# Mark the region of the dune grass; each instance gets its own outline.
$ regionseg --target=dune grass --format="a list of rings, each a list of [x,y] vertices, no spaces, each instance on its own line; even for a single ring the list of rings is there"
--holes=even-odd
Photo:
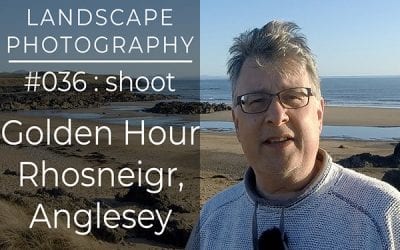
[[[49,229],[45,226],[39,225],[29,230],[29,225],[32,217],[27,213],[23,207],[11,203],[0,199],[0,249],[80,249],[106,249],[100,242],[89,236],[78,236],[74,234],[73,229],[68,229],[64,226],[57,229]]]

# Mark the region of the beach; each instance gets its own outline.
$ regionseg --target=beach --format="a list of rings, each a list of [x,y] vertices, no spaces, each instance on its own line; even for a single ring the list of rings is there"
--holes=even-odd
[[[223,189],[228,184],[236,183],[239,178],[241,178],[246,167],[246,162],[239,143],[233,133],[229,134],[213,133],[203,133],[201,136],[201,158],[202,174],[208,177],[208,181],[203,181],[201,196],[203,202],[214,193]],[[400,125],[400,109],[371,108],[359,107],[326,107],[324,117],[324,125],[357,126],[387,127]],[[337,140],[321,139],[320,147],[326,150],[332,157],[334,161],[346,158],[356,154],[368,153],[385,156],[393,153],[396,142],[390,141],[372,141],[350,140]],[[201,115],[201,121],[231,121],[231,111],[225,111]],[[381,179],[387,169],[383,168],[378,169],[373,168],[356,169],[358,171],[376,178]],[[224,175],[217,178],[211,178],[218,175]]]
[[[101,187],[93,187],[89,188],[77,187],[71,188],[61,185],[62,189],[68,193],[57,198],[65,201],[50,203],[48,196],[38,196],[36,191],[40,188],[31,185],[19,186],[19,165],[21,161],[33,161],[39,164],[41,160],[46,160],[46,164],[57,169],[92,167],[107,167],[117,170],[127,166],[135,169],[139,168],[138,160],[142,160],[144,168],[157,167],[178,167],[177,174],[174,178],[183,182],[187,192],[178,193],[175,188],[166,189],[167,196],[160,198],[160,202],[177,204],[182,210],[187,209],[191,213],[179,212],[173,221],[181,226],[176,226],[165,236],[173,238],[175,234],[190,233],[186,231],[178,231],[180,227],[187,228],[195,222],[199,207],[218,192],[240,181],[247,165],[240,146],[234,134],[209,131],[202,131],[198,142],[193,146],[174,147],[169,142],[156,147],[150,144],[140,145],[138,140],[134,140],[127,147],[123,142],[123,137],[124,126],[119,124],[107,124],[113,131],[111,146],[106,144],[107,138],[103,135],[100,139],[99,145],[90,144],[85,146],[80,146],[75,142],[67,146],[48,145],[30,146],[26,142],[16,146],[7,145],[2,139],[0,146],[0,153],[2,160],[0,167],[1,195],[10,203],[20,200],[17,204],[26,206],[24,210],[26,214],[32,215],[35,207],[35,202],[45,199],[52,208],[63,204],[71,210],[78,209],[75,202],[68,203],[70,197],[88,202],[100,201],[107,206],[120,210],[134,207],[138,208],[149,207],[154,209],[156,205],[146,204],[138,204],[130,202],[121,203],[116,197],[127,197],[127,188],[119,186],[111,187],[106,180]],[[324,121],[324,125],[341,125],[387,127],[400,125],[400,109],[364,108],[326,107]],[[346,158],[355,154],[368,153],[384,156],[392,154],[396,141],[375,141],[322,139],[320,146],[331,154],[334,161]],[[15,127],[7,132],[9,138],[17,138],[19,131],[32,125],[45,126],[45,118],[26,112],[2,112],[0,118],[1,125],[14,118],[24,122],[20,129]],[[143,237],[132,237],[128,240],[119,238],[113,233],[107,232],[117,239],[110,242],[104,239],[95,242],[106,242],[112,246],[144,248],[154,247],[177,247],[165,240],[161,243],[154,237],[143,243]],[[230,110],[201,115],[201,121],[230,121]],[[361,168],[356,170],[380,179],[389,168]],[[87,120],[73,119],[73,127],[104,125],[95,120]],[[127,115],[133,119],[153,115],[147,113],[132,111],[124,111],[122,116]],[[66,124],[66,119],[62,117],[50,117],[54,126]],[[92,114],[102,114],[106,112],[104,107],[89,109]],[[88,110],[75,111],[73,113],[88,112]],[[160,134],[156,134],[154,138],[159,138]],[[191,116],[192,121],[197,116]]]
[[[338,107],[326,106],[324,113],[324,125],[356,126],[383,126],[381,127],[400,126],[400,109],[396,108],[356,107]],[[207,114],[201,114],[201,121],[232,121],[231,115],[231,111],[225,111],[223,112],[218,112]]]

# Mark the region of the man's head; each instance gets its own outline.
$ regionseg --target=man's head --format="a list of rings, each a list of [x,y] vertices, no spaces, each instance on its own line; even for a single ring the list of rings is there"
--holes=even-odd
[[[257,174],[274,174],[282,176],[298,176],[302,178],[301,174],[313,169],[319,145],[319,137],[322,127],[323,111],[324,107],[319,85],[319,80],[314,59],[306,43],[305,38],[297,33],[298,27],[295,23],[273,21],[267,24],[262,28],[243,33],[235,40],[230,52],[232,56],[228,63],[228,73],[232,82],[233,109],[232,113],[238,138],[249,163]]]
[[[228,72],[232,85],[232,94],[234,95],[236,88],[238,78],[242,67],[246,59],[251,57],[257,60],[261,67],[263,63],[272,62],[284,64],[276,66],[285,66],[278,69],[283,75],[291,69],[290,64],[296,63],[305,66],[313,84],[314,92],[321,98],[320,85],[320,80],[317,71],[315,60],[306,42],[305,37],[298,33],[299,28],[295,23],[289,22],[271,21],[260,29],[256,28],[250,31],[243,33],[234,39],[234,43],[229,50],[231,57],[228,62]]]

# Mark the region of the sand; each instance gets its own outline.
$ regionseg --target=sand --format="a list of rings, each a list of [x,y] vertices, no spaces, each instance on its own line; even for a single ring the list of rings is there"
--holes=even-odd
[[[224,178],[209,178],[212,183],[206,182],[203,183],[201,196],[203,202],[214,193],[219,191],[225,188],[227,184],[236,183],[236,180],[240,178],[245,170],[246,162],[240,146],[234,134],[203,133],[201,137],[201,151],[202,171],[203,175],[210,177],[220,174],[226,176],[226,180],[220,180]],[[387,108],[347,107],[325,107],[324,120],[324,125],[351,126],[388,127],[395,126],[400,126],[400,109]],[[381,141],[332,140],[322,139],[320,143],[320,147],[325,149],[332,157],[334,161],[346,158],[355,154],[368,153],[385,156],[392,154],[395,146],[397,142]],[[232,121],[231,115],[231,111],[219,112],[201,115],[201,121]],[[376,178],[381,179],[387,169],[366,168],[356,170]]]
[[[8,194],[13,193],[17,190],[27,190],[32,193],[37,189],[31,186],[24,188],[19,187],[18,176],[3,174],[7,170],[18,171],[19,162],[26,160],[38,162],[44,158],[49,165],[59,169],[64,169],[68,167],[77,167],[100,166],[118,169],[124,166],[138,167],[137,160],[141,159],[145,167],[170,167],[179,166],[179,173],[176,178],[184,182],[188,192],[173,198],[180,200],[184,203],[193,202],[193,198],[202,204],[213,195],[227,187],[240,181],[247,164],[235,135],[231,133],[201,132],[199,143],[192,147],[176,147],[169,144],[158,146],[139,146],[138,141],[128,146],[123,146],[123,125],[109,125],[115,133],[113,135],[113,145],[109,146],[105,144],[82,146],[75,144],[71,146],[42,145],[33,147],[26,144],[18,146],[9,146],[0,140],[0,154],[2,158],[0,166],[0,194]],[[400,109],[360,108],[326,107],[324,125],[382,126],[400,126]],[[392,153],[395,146],[395,142],[383,141],[321,140],[321,147],[327,150],[332,156],[335,161],[356,154],[368,152],[373,154],[388,155]],[[101,200],[111,207],[117,204],[114,200],[115,194],[126,191],[123,187],[108,187],[102,188],[65,188],[76,196],[91,200]],[[16,112],[12,113],[0,113],[0,125],[11,119],[19,119],[24,122],[24,127],[35,125],[43,126],[44,118]],[[209,120],[230,121],[230,111],[201,115],[201,120]],[[380,179],[387,169],[361,169],[364,173]],[[102,125],[95,121],[84,121],[74,120],[75,126],[85,125],[91,126]],[[132,112],[124,112],[121,118],[126,115],[143,117],[144,113]],[[59,118],[51,118],[55,125],[65,124],[65,119]],[[89,111],[100,113],[108,112],[107,107]],[[159,246],[156,242],[148,242],[142,247]],[[15,129],[9,133],[9,137],[16,136],[18,131]],[[141,240],[133,241],[124,244],[142,244]],[[102,143],[107,138],[102,137]],[[178,194],[175,189],[171,192]],[[121,246],[116,242],[114,246]],[[135,206],[131,203],[126,206]],[[188,220],[193,222],[193,218]]]
[[[356,107],[325,107],[324,121],[324,125],[331,125],[354,126],[400,126],[400,109],[390,108],[378,108]],[[225,111],[223,112],[219,112],[201,115],[201,119],[205,121],[231,121],[231,111]]]

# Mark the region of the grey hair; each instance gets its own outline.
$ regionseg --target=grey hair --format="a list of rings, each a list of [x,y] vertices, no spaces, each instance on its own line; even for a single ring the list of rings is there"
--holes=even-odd
[[[270,62],[278,62],[291,61],[304,66],[311,80],[314,92],[317,97],[321,98],[320,82],[314,57],[310,49],[307,44],[306,38],[302,34],[298,33],[299,27],[294,22],[276,21],[271,21],[265,25],[260,29],[256,28],[250,31],[247,31],[234,38],[234,42],[229,51],[231,56],[227,64],[228,69],[227,72],[230,78],[232,86],[232,93],[233,103],[236,89],[236,84],[240,74],[240,71],[246,59],[252,57],[256,59],[257,63],[261,66],[260,60]]]

